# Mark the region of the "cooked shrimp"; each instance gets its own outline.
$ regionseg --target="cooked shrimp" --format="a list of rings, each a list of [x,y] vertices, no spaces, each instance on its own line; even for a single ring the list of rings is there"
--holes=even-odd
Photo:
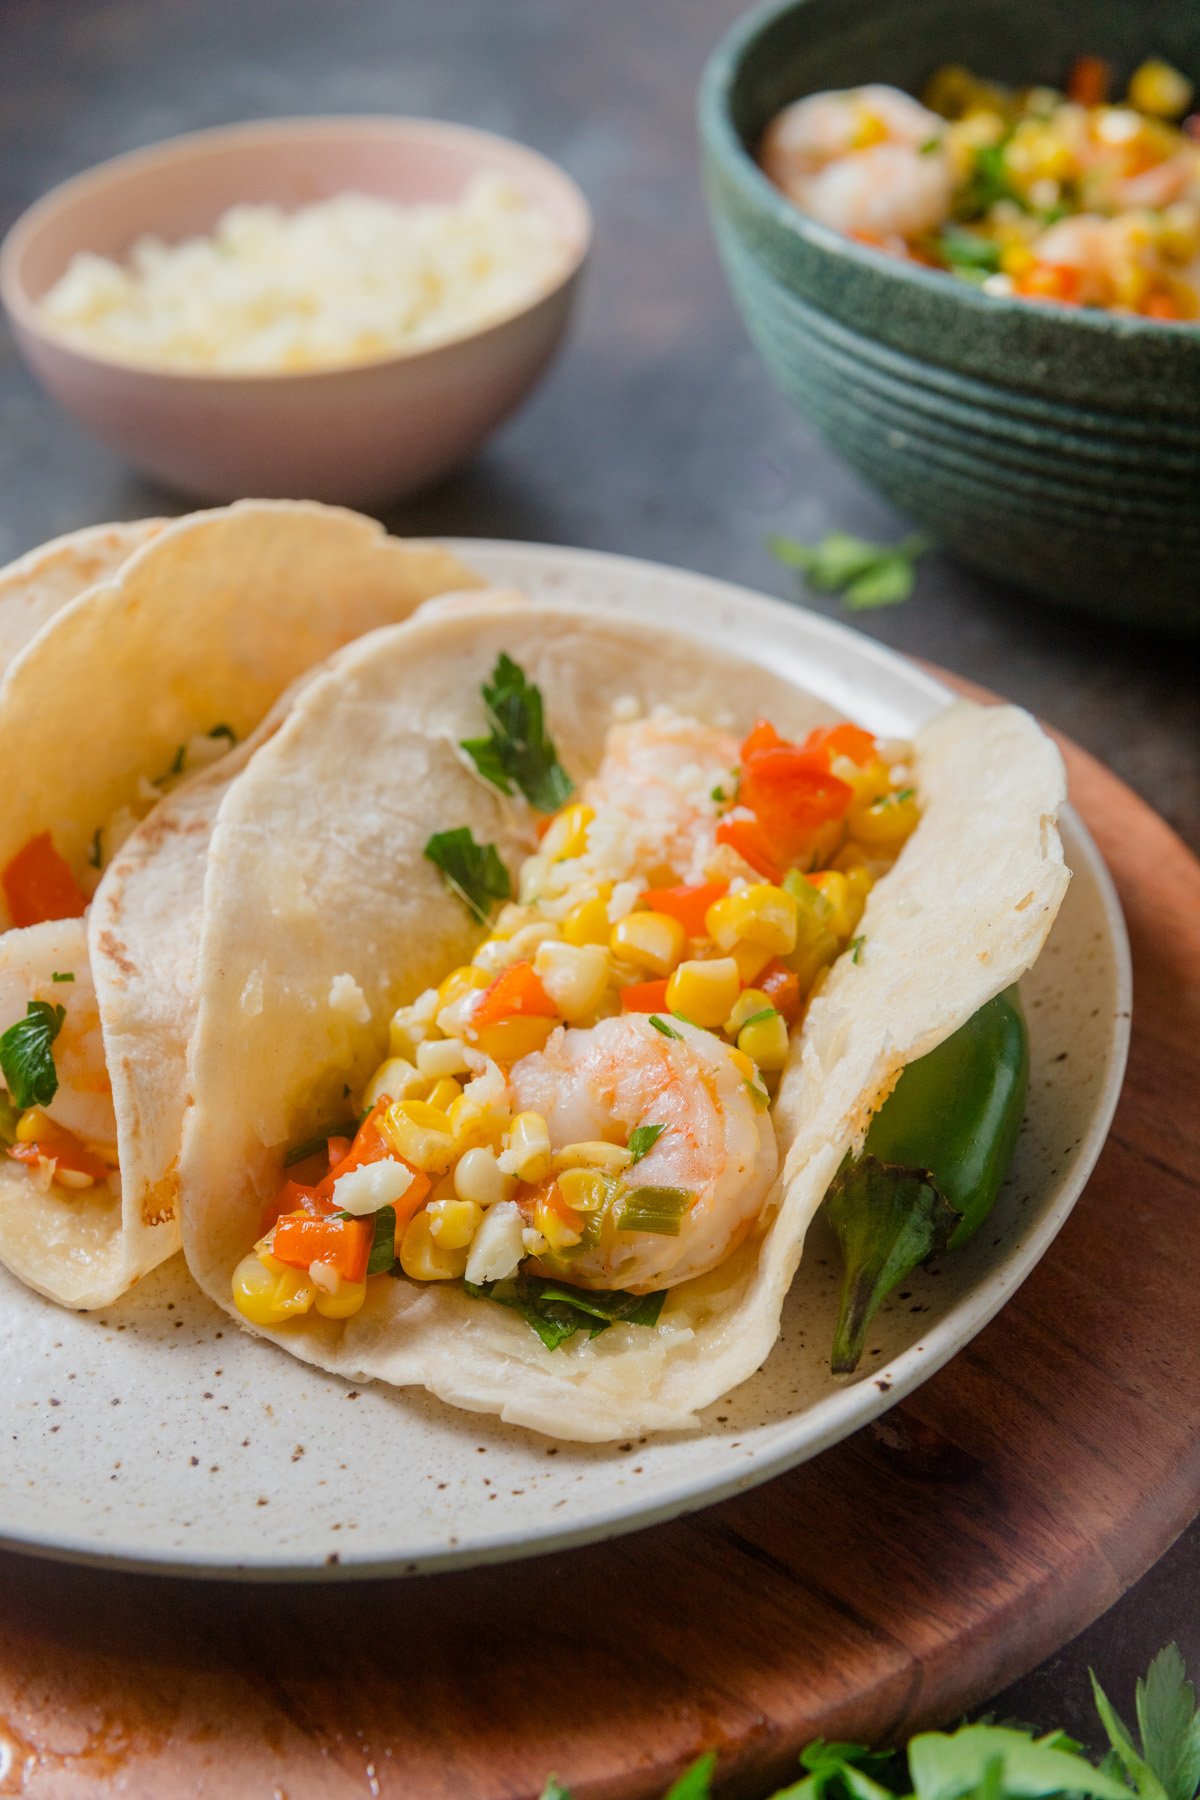
[[[702,880],[715,850],[719,804],[713,790],[730,787],[739,752],[735,736],[687,717],[662,711],[640,719],[611,727],[604,757],[596,776],[586,783],[581,797],[597,814],[588,831],[588,855],[604,874],[606,865],[624,879],[669,869],[679,881]]]
[[[69,919],[9,930],[0,937],[0,1033],[26,1016],[29,1001],[42,1001],[65,1007],[65,1017],[52,1048],[59,1085],[53,1099],[44,1109],[53,1120],[91,1144],[113,1146],[116,1140],[115,1117],[87,945],[86,928],[82,919]],[[54,981],[54,974],[74,979]]]
[[[761,143],[760,161],[765,173],[794,203],[829,227],[890,246],[940,226],[950,210],[953,182],[951,163],[941,141],[945,122],[907,94],[886,85],[874,84],[854,89],[811,95],[792,104],[771,120]]]
[[[509,1079],[520,1108],[542,1113],[555,1150],[575,1142],[602,1140],[624,1145],[636,1126],[664,1127],[627,1185],[683,1189],[694,1196],[683,1216],[679,1236],[606,1229],[597,1245],[568,1253],[569,1268],[558,1265],[555,1272],[580,1286],[646,1292],[674,1285],[711,1270],[734,1250],[758,1219],[777,1172],[778,1156],[769,1111],[757,1109],[732,1052],[712,1034],[676,1020],[671,1025],[677,1036],[667,1037],[641,1015],[609,1018],[588,1029],[557,1029],[544,1049],[515,1063]]]

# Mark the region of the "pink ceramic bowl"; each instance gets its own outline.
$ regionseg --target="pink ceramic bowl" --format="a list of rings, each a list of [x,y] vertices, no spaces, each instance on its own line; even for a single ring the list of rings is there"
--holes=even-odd
[[[146,472],[173,487],[219,501],[242,496],[310,498],[357,505],[386,502],[429,483],[468,456],[525,395],[551,359],[564,333],[591,233],[589,209],[578,187],[548,160],[512,142],[463,126],[415,119],[346,117],[268,121],[194,133],[118,157],[53,189],[17,220],[0,249],[0,293],[22,351],[51,394],[93,433]],[[78,349],[43,320],[38,303],[80,249],[122,259],[136,237],[149,232],[171,241],[210,231],[223,211],[237,202],[272,202],[291,209],[350,190],[408,203],[456,199],[474,174],[497,171],[515,181],[560,229],[570,254],[555,285],[503,320],[435,347],[326,370],[264,374],[199,373],[146,367]]]

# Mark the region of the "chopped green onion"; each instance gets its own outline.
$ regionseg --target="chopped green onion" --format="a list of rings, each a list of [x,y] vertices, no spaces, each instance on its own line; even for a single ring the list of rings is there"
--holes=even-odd
[[[684,1215],[696,1197],[693,1191],[676,1187],[648,1185],[629,1190],[617,1207],[614,1221],[617,1229],[624,1231],[638,1231],[678,1237]]]
[[[680,1034],[660,1016],[652,1014],[648,1016],[650,1025],[667,1038],[682,1041]]]
[[[328,1140],[333,1137],[354,1137],[359,1127],[354,1119],[344,1119],[309,1138],[288,1147],[283,1157],[283,1167],[289,1167],[326,1148]]]

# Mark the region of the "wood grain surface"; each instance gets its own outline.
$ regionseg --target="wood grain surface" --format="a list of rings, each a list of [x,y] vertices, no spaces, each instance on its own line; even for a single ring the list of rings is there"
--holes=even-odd
[[[1035,1663],[1105,1609],[1170,1543],[1200,1506],[1200,1240],[1195,1221],[1200,1169],[1200,867],[1162,821],[1088,755],[1067,744],[1072,793],[1118,883],[1132,938],[1136,994],[1130,1069],[1111,1136],[1085,1194],[1047,1257],[993,1323],[956,1359],[880,1423],[798,1470],[696,1516],[604,1545],[492,1570],[322,1589],[189,1583],[0,1557],[0,1793],[50,1800],[109,1794],[151,1800],[201,1794],[285,1800],[368,1795],[423,1800],[525,1800],[556,1770],[582,1800],[654,1795],[700,1749],[716,1747],[728,1794],[751,1795],[794,1771],[796,1751],[815,1734],[895,1741],[917,1725],[950,1719]]]

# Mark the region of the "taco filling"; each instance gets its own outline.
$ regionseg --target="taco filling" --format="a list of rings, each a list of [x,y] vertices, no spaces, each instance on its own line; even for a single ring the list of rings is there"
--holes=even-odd
[[[468,1294],[516,1309],[551,1350],[581,1331],[594,1335],[616,1321],[654,1326],[668,1289],[711,1272],[756,1228],[780,1171],[771,1104],[807,1005],[838,957],[870,954],[858,927],[870,889],[892,866],[920,818],[908,745],[886,745],[853,723],[820,726],[793,742],[761,719],[744,739],[666,707],[610,725],[598,771],[576,791],[544,730],[541,695],[503,653],[483,691],[492,737],[464,740],[460,750],[489,784],[545,806],[536,846],[512,879],[495,850],[449,820],[424,849],[443,874],[447,906],[465,906],[491,928],[472,956],[390,1018],[389,1051],[361,1094],[362,1113],[294,1146],[262,1236],[234,1269],[231,1297],[247,1321],[272,1328],[309,1311],[342,1320],[362,1309],[373,1281],[462,1282]]]

